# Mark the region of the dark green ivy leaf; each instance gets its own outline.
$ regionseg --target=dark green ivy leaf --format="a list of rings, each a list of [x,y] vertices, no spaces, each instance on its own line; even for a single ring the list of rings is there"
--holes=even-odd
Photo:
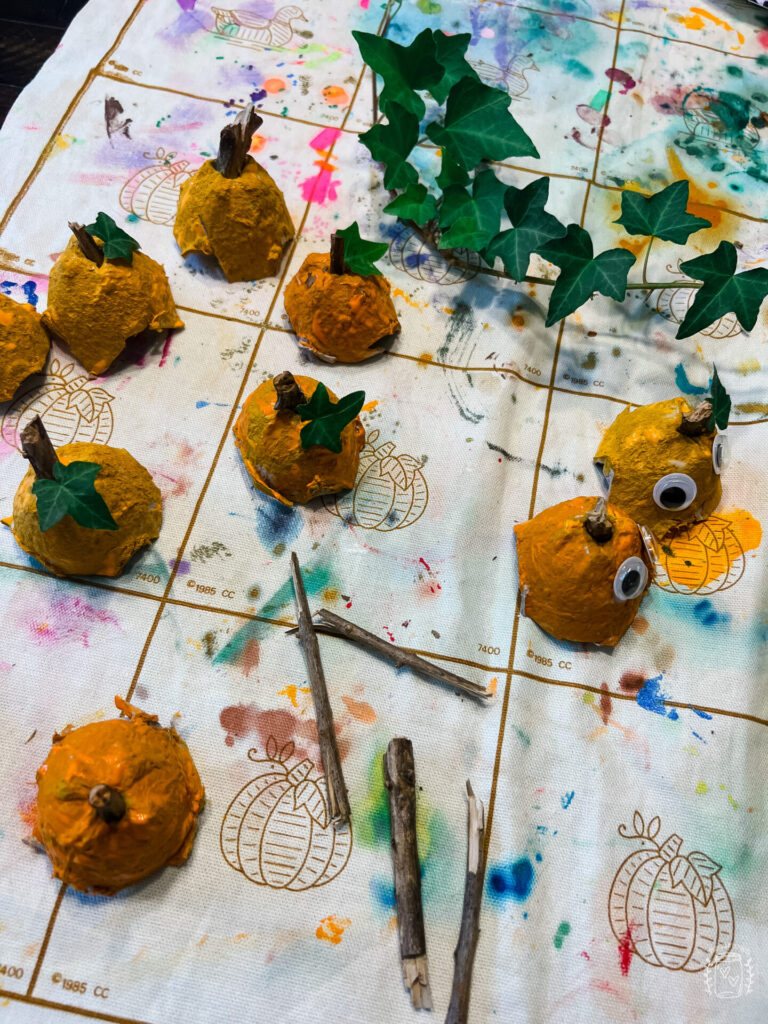
[[[436,200],[427,190],[425,184],[408,184],[407,189],[393,200],[384,208],[383,212],[402,219],[414,221],[418,225],[423,225],[437,216]]]
[[[720,380],[716,367],[713,366],[713,375],[711,383],[711,394],[712,412],[707,425],[709,430],[714,430],[715,426],[721,430],[727,429],[731,408],[731,398]]]
[[[358,223],[354,222],[346,228],[336,231],[336,234],[344,239],[344,262],[351,273],[364,276],[377,275],[381,276],[381,271],[375,266],[373,261],[380,259],[387,250],[388,246],[386,242],[373,242],[360,238]]]
[[[445,190],[450,185],[467,185],[470,181],[470,176],[467,170],[459,165],[453,160],[445,149],[442,150],[441,169],[435,180],[437,185],[441,190]]]
[[[678,339],[689,337],[715,322],[728,312],[734,312],[742,327],[748,331],[754,327],[762,303],[768,292],[768,269],[760,268],[736,274],[737,256],[734,244],[723,240],[715,251],[681,263],[680,268],[693,279],[704,282],[697,292],[676,335]]]
[[[684,245],[690,234],[711,226],[711,222],[688,213],[686,209],[689,195],[689,184],[687,180],[681,180],[673,183],[657,193],[647,198],[636,192],[624,190],[621,201],[621,216],[615,223],[621,224],[630,235],[646,235]]]
[[[485,168],[476,172],[473,182],[472,198],[460,207],[451,218],[449,229],[441,238],[441,248],[450,248],[461,247],[476,251],[482,250],[498,232],[505,194],[508,187],[497,178],[492,169]],[[442,228],[445,221],[443,206],[440,208],[440,224]],[[451,186],[452,190],[461,186]]]
[[[343,430],[359,413],[365,400],[365,392],[361,391],[353,392],[336,402],[332,402],[325,386],[319,382],[309,402],[297,406],[296,411],[302,421],[309,421],[300,431],[301,445],[305,449],[317,444],[339,454],[342,449],[341,434]]]
[[[73,462],[66,465],[58,461],[53,467],[54,479],[39,479],[34,482],[32,491],[36,498],[40,530],[45,532],[67,515],[80,525],[88,529],[116,531],[118,527],[101,495],[95,490],[94,481],[102,467],[98,464],[87,462]]]
[[[512,156],[540,156],[533,143],[508,110],[510,98],[506,92],[465,77],[453,86],[448,96],[444,125],[434,122],[426,126],[426,134],[436,145],[447,150],[452,159],[466,169],[472,169],[483,159],[500,161]]]
[[[99,212],[94,223],[87,225],[85,229],[91,236],[95,236],[102,241],[105,259],[125,259],[128,263],[132,263],[133,251],[140,248],[139,243],[119,227],[112,218],[103,212]]]
[[[393,103],[420,120],[425,115],[425,103],[414,90],[430,88],[443,78],[445,70],[435,59],[435,44],[431,30],[425,29],[407,46],[403,46],[383,37],[370,33],[353,30],[352,34],[357,42],[364,62],[384,80],[384,87],[379,97],[379,106],[391,122],[396,116],[392,109]]]
[[[409,184],[418,182],[418,172],[406,159],[418,141],[419,131],[419,122],[417,117],[392,103],[388,112],[389,124],[377,124],[359,136],[360,141],[368,148],[374,160],[385,164],[384,187],[390,189],[406,188]]]
[[[550,326],[580,307],[596,291],[619,301],[625,298],[628,271],[636,259],[631,253],[621,248],[604,251],[594,258],[592,242],[587,231],[575,224],[570,224],[564,237],[551,241],[537,250],[541,256],[560,267],[560,273],[553,289],[549,304],[546,326]]]
[[[480,80],[475,70],[466,60],[464,56],[471,39],[471,33],[466,33],[449,36],[440,31],[434,31],[435,55],[437,62],[444,70],[444,74],[438,82],[429,86],[429,91],[436,101],[440,104],[444,103],[452,87],[463,78],[470,78],[476,81]]]
[[[523,190],[509,185],[504,198],[504,206],[514,228],[502,232],[493,239],[485,254],[486,260],[491,264],[496,256],[501,257],[506,271],[517,281],[522,281],[527,272],[531,255],[548,242],[564,236],[567,230],[555,217],[545,211],[549,190],[549,178],[543,177],[530,182]]]

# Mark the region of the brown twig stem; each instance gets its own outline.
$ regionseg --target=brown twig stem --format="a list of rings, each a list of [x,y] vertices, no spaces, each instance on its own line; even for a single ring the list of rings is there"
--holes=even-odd
[[[345,242],[344,238],[335,232],[331,235],[330,256],[330,273],[337,275],[343,274],[345,270],[344,260]]]
[[[38,479],[54,480],[54,467],[59,461],[41,418],[38,414],[21,430],[20,437],[21,447],[23,455],[28,459]]]
[[[415,771],[412,742],[406,738],[392,738],[383,759],[385,785],[388,793],[391,841],[393,851],[395,894],[400,953],[404,982],[410,993],[413,1007],[417,1009],[431,1009],[431,993],[429,981],[421,895],[421,880],[416,829],[416,804]]]
[[[233,121],[229,123],[221,130],[219,146],[215,167],[226,178],[233,179],[241,175],[245,166],[252,139],[253,134],[264,121],[255,111],[253,104],[249,103],[237,116]]]
[[[92,236],[88,233],[83,225],[75,222],[68,222],[68,226],[74,235],[84,256],[95,264],[100,267],[103,263],[104,257],[103,249],[97,244]]]
[[[614,531],[612,522],[607,513],[607,506],[605,498],[598,498],[593,510],[586,517],[584,523],[584,527],[588,534],[598,543],[604,543],[611,539]]]
[[[332,713],[316,636],[302,579],[300,567],[296,553],[292,552],[291,559],[292,575],[297,607],[298,631],[306,663],[311,692],[314,704],[320,750],[326,781],[330,818],[335,829],[350,823],[350,809],[347,791],[342,771]]]
[[[677,431],[686,436],[693,437],[700,436],[709,431],[709,424],[712,414],[712,403],[708,400],[704,400],[689,412],[683,413],[682,420]]]
[[[298,405],[306,403],[307,399],[294,377],[288,370],[274,376],[272,383],[278,395],[274,405],[275,411],[294,411]]]
[[[90,805],[106,825],[116,824],[125,815],[126,807],[124,799],[119,791],[109,786],[101,784],[93,787],[90,791],[88,801]]]

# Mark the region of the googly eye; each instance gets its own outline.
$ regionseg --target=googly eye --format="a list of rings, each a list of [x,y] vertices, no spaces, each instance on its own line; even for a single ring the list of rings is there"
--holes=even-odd
[[[606,473],[604,460],[598,459],[594,459],[593,464],[597,476],[599,488],[603,496],[607,498],[609,496],[614,475],[614,469]]]
[[[676,473],[670,473],[658,480],[653,489],[653,499],[660,508],[672,511],[678,511],[688,508],[696,498],[697,490],[695,481],[688,474]]]
[[[729,447],[726,433],[718,433],[713,441],[712,458],[714,471],[718,476],[726,468],[729,462]]]
[[[614,578],[613,588],[615,597],[619,601],[627,601],[637,597],[644,592],[648,579],[648,570],[643,560],[636,556],[630,556],[621,564]]]

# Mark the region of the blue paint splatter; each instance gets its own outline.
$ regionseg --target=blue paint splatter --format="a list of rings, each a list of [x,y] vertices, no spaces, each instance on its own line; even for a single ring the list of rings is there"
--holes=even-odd
[[[529,858],[524,857],[505,866],[500,866],[491,870],[488,877],[487,888],[490,897],[497,900],[513,899],[518,902],[524,902],[530,896],[535,880],[535,873],[534,868]]]
[[[36,293],[36,285],[34,281],[27,281],[20,285],[26,296],[26,301],[35,308],[38,302],[38,296]]]
[[[287,507],[269,499],[261,503],[256,510],[256,531],[263,545],[267,548],[272,549],[279,543],[287,543],[297,537],[303,526],[302,515],[295,506]]]
[[[692,730],[692,735],[698,739],[700,741],[706,745],[707,741],[701,736],[699,734]]]
[[[250,98],[253,103],[259,102],[266,98],[268,92],[264,89],[258,89],[250,94]]]
[[[372,878],[369,883],[370,892],[375,903],[385,909],[390,910],[396,907],[394,884],[390,882],[375,878]]]
[[[540,863],[542,860],[542,854],[538,851],[535,855],[535,860]],[[553,832],[554,835],[557,832]]]
[[[708,720],[712,720],[712,715],[690,705],[688,705],[689,709],[693,711],[696,715],[704,719]]]
[[[680,392],[686,395],[702,395],[708,393],[709,387],[701,387],[691,384],[687,377],[686,372],[681,361],[675,368],[675,381]]]
[[[198,400],[195,404],[196,409],[201,409],[213,405],[219,407],[227,407],[229,403],[219,403],[221,402],[212,403],[208,401],[202,400]]]
[[[676,721],[679,717],[677,710],[671,707],[668,712],[663,701],[668,697],[661,690],[660,684],[663,676],[659,676],[645,681],[643,686],[638,692],[636,698],[637,704],[644,709]]]
[[[0,291],[3,295],[10,296],[12,289],[16,286],[16,282],[7,280],[0,282]]]
[[[574,797],[575,793],[574,791],[570,791],[565,794],[561,797],[561,802],[563,809],[567,809],[570,805]]]
[[[701,624],[709,628],[722,625],[729,623],[731,618],[730,614],[717,611],[710,600],[704,599],[693,605],[693,614],[695,619]]]

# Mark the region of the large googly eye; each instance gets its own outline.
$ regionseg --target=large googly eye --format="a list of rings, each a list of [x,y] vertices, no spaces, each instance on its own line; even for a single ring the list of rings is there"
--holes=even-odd
[[[623,602],[637,597],[644,592],[648,579],[648,570],[643,560],[636,556],[630,556],[621,564],[614,579],[613,588],[616,599]]]
[[[729,448],[727,440],[727,435],[724,433],[720,433],[714,438],[712,453],[712,458],[714,471],[718,476],[727,467],[729,460]]]
[[[696,498],[697,490],[695,481],[688,474],[676,473],[670,473],[658,480],[653,489],[653,499],[660,508],[672,511],[678,511],[688,508]]]
[[[599,459],[594,459],[593,464],[597,476],[599,488],[603,496],[607,498],[609,496],[614,475],[614,471],[612,469],[606,473],[604,460]]]

